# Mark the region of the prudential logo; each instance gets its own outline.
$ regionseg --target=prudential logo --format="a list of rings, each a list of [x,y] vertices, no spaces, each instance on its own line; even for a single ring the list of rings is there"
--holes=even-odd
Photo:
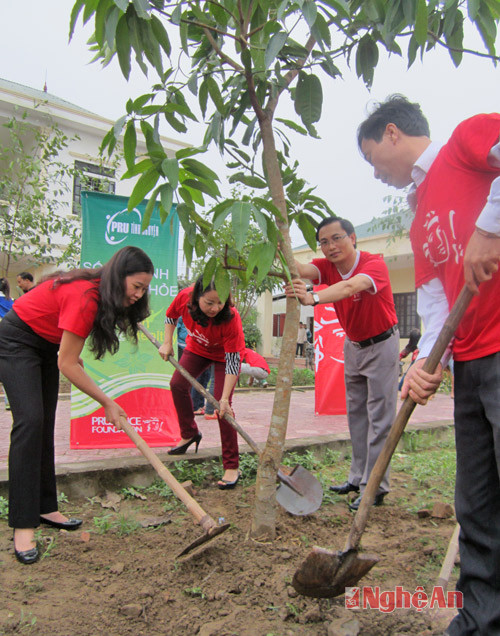
[[[141,233],[141,226],[142,218],[140,212],[135,208],[129,213],[126,208],[106,217],[107,222],[105,232],[105,241],[110,245],[116,246],[122,243],[127,239],[129,235],[138,235],[155,237],[159,237],[159,225],[152,223]]]

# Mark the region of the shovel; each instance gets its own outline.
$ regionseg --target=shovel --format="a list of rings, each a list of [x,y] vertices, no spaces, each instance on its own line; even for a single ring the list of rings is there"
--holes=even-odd
[[[345,593],[345,588],[354,586],[379,560],[377,556],[372,554],[358,554],[358,548],[362,534],[366,526],[370,510],[379,487],[393,454],[416,403],[409,395],[403,403],[395,419],[383,448],[372,470],[358,510],[354,518],[351,530],[342,552],[333,552],[316,546],[295,573],[292,582],[293,587],[301,594],[317,598],[330,598]],[[472,298],[472,293],[465,286],[456,301],[423,367],[427,373],[434,373]]]
[[[319,481],[308,471],[300,465],[296,465],[292,470],[282,465],[279,469],[277,475],[280,484],[276,493],[276,499],[289,513],[296,515],[309,515],[320,507],[323,496],[323,489]],[[220,410],[219,402],[199,383],[184,369],[171,354],[168,360],[190,383],[200,393],[218,410]],[[223,417],[239,434],[247,443],[260,459],[261,453],[256,443],[236,421],[231,415],[227,414]],[[157,348],[161,346],[160,342],[141,324],[137,327]]]
[[[176,556],[179,557],[183,556],[187,554],[197,547],[211,540],[226,530],[230,527],[229,523],[218,525],[211,516],[207,514],[188,492],[181,485],[164,465],[158,457],[146,443],[125,417],[121,417],[120,422],[121,428],[135,444],[140,451],[148,460],[161,478],[171,489],[187,508],[198,524],[202,526],[204,534],[190,544]]]

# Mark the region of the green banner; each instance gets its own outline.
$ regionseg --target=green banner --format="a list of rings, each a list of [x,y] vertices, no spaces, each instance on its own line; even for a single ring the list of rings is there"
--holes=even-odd
[[[153,262],[155,270],[150,287],[151,316],[144,323],[159,341],[163,341],[165,311],[177,293],[178,218],[174,207],[165,223],[161,224],[157,208],[153,212],[149,227],[141,232],[141,224],[147,201],[128,212],[128,198],[92,192],[82,192],[82,241],[81,266],[87,268],[100,267],[110,259],[115,252],[127,245],[134,245],[144,250]],[[108,354],[100,361],[96,361],[85,347],[82,357],[87,372],[105,393],[117,401],[126,411],[130,421],[151,445],[170,445],[179,439],[177,421],[169,389],[172,366],[164,362],[143,334],[139,334],[138,347],[122,337],[118,353],[112,356]],[[132,445],[125,434],[106,422],[103,408],[90,397],[73,387],[71,401],[71,448],[120,447]]]

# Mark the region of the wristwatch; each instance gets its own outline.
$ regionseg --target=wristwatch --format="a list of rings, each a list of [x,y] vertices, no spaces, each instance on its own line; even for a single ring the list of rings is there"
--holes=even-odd
[[[319,304],[320,303],[320,299],[318,294],[314,292],[313,291],[312,296],[314,301],[313,306],[315,306]]]

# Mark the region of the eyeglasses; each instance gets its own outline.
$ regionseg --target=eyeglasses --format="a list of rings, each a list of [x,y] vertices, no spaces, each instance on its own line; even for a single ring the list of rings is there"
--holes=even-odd
[[[342,240],[348,236],[347,232],[346,234],[342,235],[335,235],[333,236],[329,239],[323,239],[319,241],[319,244],[321,248],[327,247],[327,246],[331,244],[335,245],[340,243]]]

